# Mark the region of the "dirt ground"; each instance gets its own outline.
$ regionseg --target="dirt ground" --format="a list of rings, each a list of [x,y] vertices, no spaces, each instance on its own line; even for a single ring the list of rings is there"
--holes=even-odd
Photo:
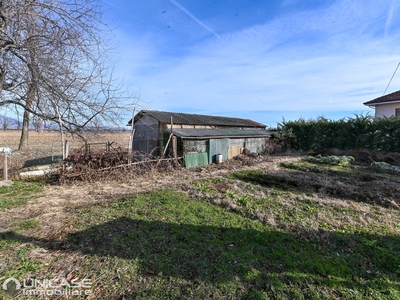
[[[45,266],[45,272],[50,272],[54,277],[67,278],[76,271],[78,266],[88,259],[85,254],[68,250],[68,245],[63,243],[68,235],[75,231],[77,213],[98,204],[106,206],[111,203],[144,192],[171,189],[186,193],[191,197],[199,199],[206,197],[208,192],[196,189],[193,183],[220,178],[218,189],[222,190],[227,189],[241,195],[252,193],[261,197],[269,195],[265,189],[255,190],[256,182],[242,185],[232,182],[224,186],[228,176],[242,170],[262,170],[264,187],[269,181],[277,187],[281,187],[289,191],[287,195],[274,188],[274,197],[282,203],[282,207],[291,211],[296,210],[298,204],[313,203],[318,207],[324,208],[308,219],[309,225],[324,224],[328,217],[334,219],[331,223],[338,228],[345,225],[372,226],[376,223],[383,224],[395,232],[398,231],[399,210],[398,201],[398,177],[391,174],[360,173],[358,178],[349,177],[344,174],[337,175],[335,170],[319,173],[283,168],[281,163],[294,164],[306,156],[298,153],[286,153],[278,155],[251,157],[242,155],[223,163],[188,169],[165,170],[161,172],[154,171],[138,174],[134,172],[128,172],[111,180],[105,180],[89,182],[74,181],[61,185],[46,184],[38,197],[32,199],[23,205],[13,207],[0,212],[0,233],[11,232],[26,220],[37,222],[38,226],[19,230],[18,234],[29,236],[33,240],[46,240],[46,245],[32,249],[26,257]],[[309,231],[302,230],[305,220],[292,219],[280,225],[276,223],[282,211],[280,209],[275,216],[268,211],[253,210],[252,217],[269,226],[286,226],[286,230],[291,230],[300,239],[309,240],[317,233],[317,238],[325,239],[325,231],[316,229]],[[359,199],[364,189],[371,193],[373,199],[381,198],[379,193],[388,185],[396,195],[382,195],[384,202],[375,203],[368,198]],[[230,210],[234,208],[235,203],[217,195],[212,197],[212,203]],[[341,211],[356,211],[361,213],[354,216],[341,213],[336,214],[336,210]],[[327,215],[331,208],[335,209],[334,217]],[[358,170],[363,165],[355,165],[353,170]],[[292,188],[297,188],[298,193],[291,193]]]
[[[278,165],[282,162],[294,162],[304,158],[306,154],[288,152],[283,155],[277,155],[253,157],[242,155],[220,164],[214,164],[198,168],[173,170],[161,172],[153,171],[139,175],[134,172],[127,172],[125,176],[120,176],[115,180],[105,180],[90,182],[73,181],[63,185],[46,185],[42,196],[32,200],[25,205],[14,207],[1,213],[0,224],[0,232],[10,230],[9,225],[25,219],[40,219],[42,226],[38,235],[45,236],[53,236],[68,230],[65,226],[67,217],[66,210],[73,207],[88,206],[98,203],[106,202],[132,194],[161,189],[177,187],[180,189],[194,181],[223,175],[233,171],[263,169],[272,174],[282,173]],[[24,158],[29,157],[38,157],[45,147],[58,139],[58,132],[48,132],[38,134],[35,140],[35,133],[31,136],[30,151],[15,151],[12,160],[19,155]],[[129,137],[129,132],[120,132],[118,133],[106,133],[90,136],[89,141],[113,141],[115,145],[123,145]],[[8,138],[9,144],[16,148],[18,144],[18,132],[0,132],[1,142]],[[75,138],[71,144],[76,150],[85,143]],[[23,163],[22,157],[19,164]]]
[[[41,224],[38,236],[60,236],[69,229],[66,227],[68,216],[65,212],[70,208],[85,206],[90,206],[94,204],[101,203],[133,194],[160,189],[176,187],[179,189],[183,186],[187,185],[196,180],[200,180],[225,174],[234,170],[246,170],[263,168],[271,172],[278,172],[277,164],[284,161],[291,162],[299,160],[302,156],[289,154],[289,155],[280,156],[258,157],[258,158],[243,156],[231,160],[221,164],[189,169],[183,169],[165,173],[159,173],[155,172],[139,176],[131,174],[124,179],[96,182],[76,182],[75,184],[63,185],[46,185],[44,188],[43,196],[30,201],[25,205],[15,207],[7,210],[1,213],[0,222],[0,232],[4,232],[11,229],[9,226],[22,220],[31,219],[39,219]]]

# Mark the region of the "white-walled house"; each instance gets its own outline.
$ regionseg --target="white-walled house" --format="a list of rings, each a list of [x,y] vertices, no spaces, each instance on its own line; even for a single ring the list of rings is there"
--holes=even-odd
[[[364,105],[371,107],[375,109],[375,117],[386,117],[399,116],[400,118],[400,91],[397,91],[390,94],[385,95],[364,103]]]

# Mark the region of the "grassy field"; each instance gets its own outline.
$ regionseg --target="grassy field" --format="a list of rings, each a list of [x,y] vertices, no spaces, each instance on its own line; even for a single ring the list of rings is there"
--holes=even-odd
[[[0,207],[0,283],[9,278],[64,278],[68,281],[90,279],[90,295],[76,297],[86,299],[400,299],[400,195],[399,174],[375,170],[366,165],[332,166],[313,163],[295,158],[285,159],[271,157],[270,161],[240,170],[209,173],[185,170],[169,174],[148,174],[138,178],[107,183],[75,186],[50,187],[38,182],[20,182],[12,188],[0,188],[0,197],[7,194],[8,204]],[[28,203],[18,200],[26,195],[27,191],[38,197]],[[11,299],[10,295],[1,290],[0,297]],[[46,205],[53,205],[53,210],[45,210]],[[52,214],[59,208],[57,218]],[[21,295],[19,299],[29,299]]]

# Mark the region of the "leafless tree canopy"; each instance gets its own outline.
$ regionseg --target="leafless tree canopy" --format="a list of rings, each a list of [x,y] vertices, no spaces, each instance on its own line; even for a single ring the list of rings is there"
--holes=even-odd
[[[44,120],[54,121],[65,129],[74,130],[90,125],[93,120],[107,124],[119,122],[121,110],[128,108],[124,105],[123,96],[128,97],[124,92],[121,85],[112,76],[112,62],[108,56],[113,50],[108,39],[110,32],[103,19],[99,2],[94,0],[0,0],[0,109],[10,106],[18,108],[24,115],[23,128],[29,125],[29,116],[34,115]]]

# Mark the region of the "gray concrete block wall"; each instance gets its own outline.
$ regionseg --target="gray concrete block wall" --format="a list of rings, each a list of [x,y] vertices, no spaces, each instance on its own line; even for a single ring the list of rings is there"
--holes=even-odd
[[[251,152],[260,153],[258,154],[263,153],[267,145],[269,138],[264,138],[247,138],[245,141],[245,148],[249,150]]]
[[[194,152],[208,152],[209,148],[209,140],[184,140],[184,149],[185,153]]]
[[[236,138],[238,139],[232,138],[230,140],[230,146],[239,146],[247,149],[251,152],[260,153],[258,154],[263,153],[266,147],[269,140],[269,137],[263,137],[259,138]]]
[[[230,141],[230,146],[239,146],[244,148],[245,144],[245,139],[241,138],[231,138]]]

